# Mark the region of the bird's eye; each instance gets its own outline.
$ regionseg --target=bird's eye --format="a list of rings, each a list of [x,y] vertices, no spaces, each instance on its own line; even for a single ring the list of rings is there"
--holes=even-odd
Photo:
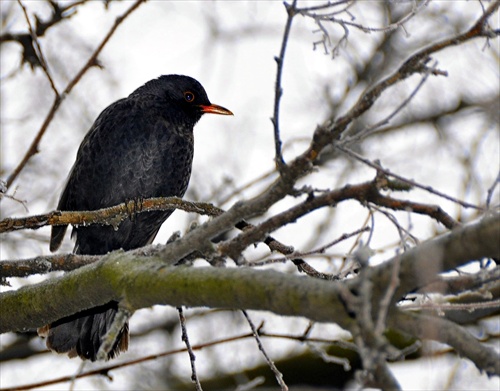
[[[194,101],[195,97],[193,93],[189,91],[185,92],[184,93],[184,97],[187,102],[191,102]]]

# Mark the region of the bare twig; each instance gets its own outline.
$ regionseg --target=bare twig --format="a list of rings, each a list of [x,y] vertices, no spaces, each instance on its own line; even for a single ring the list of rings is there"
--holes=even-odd
[[[390,32],[401,28],[406,32],[404,25],[407,21],[414,17],[418,12],[428,4],[431,0],[424,0],[418,6],[416,0],[413,4],[412,10],[398,21],[382,27],[371,27],[358,23],[354,23],[355,17],[348,11],[355,3],[355,1],[349,0],[333,2],[328,1],[327,3],[317,6],[298,8],[297,12],[304,16],[312,18],[319,28],[316,32],[322,32],[322,39],[313,43],[313,49],[319,44],[322,44],[325,49],[325,54],[328,54],[327,46],[331,46],[332,58],[338,54],[339,49],[342,45],[347,43],[350,32],[349,28],[352,27],[357,29],[366,33],[379,32]],[[337,43],[333,45],[328,31],[324,25],[325,21],[339,25],[343,29],[344,33]],[[343,13],[349,14],[351,21],[338,18],[335,16]],[[340,10],[334,10],[337,6],[343,6]],[[320,11],[320,13],[313,11]]]
[[[352,369],[348,358],[344,357],[339,357],[330,355],[323,349],[319,348],[316,344],[308,343],[307,345],[311,350],[311,351],[319,356],[324,362],[338,364],[336,365],[341,365],[346,372],[350,371]]]
[[[304,201],[284,211],[273,216],[261,223],[245,230],[235,238],[228,241],[224,242],[219,245],[219,252],[232,258],[237,259],[243,250],[248,246],[257,242],[264,240],[267,235],[275,230],[308,214],[317,209],[329,206],[335,206],[339,203],[348,200],[355,199],[362,203],[370,202],[397,210],[414,210],[414,212],[428,215],[443,223],[447,227],[454,227],[458,225],[453,219],[438,207],[415,203],[407,201],[394,199],[384,196],[379,193],[379,187],[385,186],[388,182],[381,182],[377,180],[354,185],[348,185],[339,189],[328,191],[314,197],[309,197]]]
[[[304,261],[303,257],[324,253],[329,248],[349,238],[360,234],[370,229],[369,227],[364,227],[353,232],[344,234],[340,237],[316,249],[306,252],[295,251],[290,253],[284,257],[278,258],[274,258],[258,262],[247,263],[246,266],[261,266],[272,263],[283,263],[290,260],[296,265],[299,271],[303,272],[312,277],[328,280],[335,280],[339,279],[339,276],[335,274],[323,273],[316,270],[311,265]]]
[[[275,169],[274,169],[267,172],[252,180],[238,188],[237,188],[225,197],[221,198],[223,199],[218,200],[218,205],[223,205],[230,201],[233,198],[239,195],[244,191],[248,189],[258,183],[270,178],[276,172]]]
[[[22,160],[10,175],[7,180],[7,187],[11,186],[25,166],[32,156],[38,152],[38,147],[40,142],[48,127],[52,121],[61,104],[80,80],[83,76],[92,66],[96,65],[98,55],[99,55],[120,24],[146,0],[136,0],[124,14],[116,19],[114,24],[86,63],[72,80],[68,84],[61,94],[56,96],[52,105],[42,125],[27,151]]]
[[[387,357],[393,355],[401,353],[391,346],[384,335],[386,321],[391,299],[398,285],[397,273],[400,265],[392,267],[391,282],[387,287],[380,303],[375,303],[373,294],[372,269],[366,267],[362,268],[358,278],[359,284],[357,291],[357,296],[344,295],[350,302],[349,308],[353,312],[356,322],[352,329],[353,334],[363,365],[364,371],[358,371],[356,375],[361,385],[374,386],[378,388],[396,390],[401,389],[399,384],[387,366]]]
[[[182,334],[182,340],[185,344],[187,350],[189,354],[191,369],[192,372],[191,379],[194,383],[197,391],[202,391],[201,384],[197,375],[195,361],[196,357],[191,346],[187,332],[186,325],[186,320],[183,311],[182,307],[177,307],[177,311],[178,311]]]
[[[36,33],[32,26],[31,22],[26,9],[24,5],[21,0],[17,0],[22,10],[29,29],[30,35],[34,44],[35,53],[38,57],[38,61],[44,72],[50,84],[52,89],[54,92],[56,97],[59,98],[59,92],[49,71],[48,66]]]
[[[278,170],[282,175],[285,165],[282,154],[281,145],[279,116],[280,112],[280,104],[283,91],[281,83],[282,77],[285,54],[293,19],[296,14],[296,6],[297,0],[293,0],[292,4],[284,3],[288,16],[286,23],[279,57],[274,57],[277,64],[277,70],[275,86],[275,93],[274,112],[272,120],[274,127],[275,155],[275,162]]]
[[[357,153],[349,149],[343,147],[339,145],[335,147],[348,155],[377,170],[382,172],[386,175],[397,179],[414,187],[416,187],[460,205],[466,208],[472,208],[477,210],[484,211],[482,207],[459,200],[434,189],[431,186],[423,185],[415,181],[406,178],[397,174],[393,173],[387,169],[383,168],[381,165],[371,161],[363,157]]]
[[[273,372],[275,376],[278,383],[283,391],[288,391],[288,387],[284,381],[282,373],[278,370],[274,363],[269,357],[266,352],[261,342],[258,331],[250,318],[245,310],[241,310],[252,330],[253,335],[256,341],[258,346],[270,368]]]
[[[2,200],[4,196],[5,197],[21,204],[26,212],[30,212],[27,206],[27,201],[25,200],[21,200],[15,197],[16,191],[17,191],[17,187],[14,189],[13,194],[6,194],[7,190],[6,182],[2,179],[0,179],[0,200]]]
[[[333,1],[328,1],[325,3],[318,5],[306,7],[302,7],[298,9],[298,12],[303,13],[308,13],[312,11],[318,11],[323,10],[334,7],[340,6],[344,6],[344,7],[337,11],[330,12],[330,14],[336,14],[345,12],[345,11],[355,3],[355,0],[339,0],[332,2]]]
[[[46,387],[51,385],[70,381],[76,379],[97,376],[103,376],[110,378],[109,374],[111,371],[131,366],[150,361],[155,361],[161,358],[187,352],[187,348],[180,348],[146,356],[140,358],[111,365],[86,372],[79,373],[75,376],[65,376],[45,381],[14,387],[6,388],[2,388],[2,391],[15,391],[28,390],[42,387]],[[356,350],[356,346],[351,343],[343,341],[334,341],[322,338],[306,338],[302,335],[293,335],[273,333],[269,333],[259,330],[260,337],[275,338],[297,341],[301,343],[305,342],[312,343],[329,343],[339,345],[346,349]],[[254,338],[254,334],[250,332],[202,343],[192,346],[192,350],[199,350],[210,347],[233,342],[240,341],[245,339]]]
[[[356,236],[364,232],[370,231],[370,227],[366,226],[349,233],[344,233],[338,238],[320,247],[307,252],[295,252],[291,254],[285,258],[298,257],[303,257],[316,254],[321,254],[331,247],[343,241],[352,237],[352,236]]]
[[[500,183],[500,170],[495,180],[488,190],[487,193],[486,204],[486,208],[489,209],[490,207],[492,197],[495,190]]]
[[[348,146],[355,142],[357,142],[369,136],[382,126],[387,124],[413,99],[431,74],[438,74],[442,75],[447,76],[447,72],[440,71],[436,68],[437,62],[436,60],[430,68],[426,69],[420,81],[409,96],[399,105],[385,118],[381,120],[375,124],[368,127],[362,130],[351,136],[348,136],[342,139],[337,145]]]

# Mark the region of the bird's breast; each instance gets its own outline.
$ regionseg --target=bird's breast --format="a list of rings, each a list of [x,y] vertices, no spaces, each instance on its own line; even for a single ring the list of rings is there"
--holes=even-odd
[[[128,181],[120,181],[126,186],[130,185],[138,187],[132,190],[139,197],[152,197],[183,196],[187,188],[190,179],[194,148],[192,135],[166,131],[156,137],[150,137],[140,141],[136,148],[131,148],[132,154],[126,159],[128,163]]]

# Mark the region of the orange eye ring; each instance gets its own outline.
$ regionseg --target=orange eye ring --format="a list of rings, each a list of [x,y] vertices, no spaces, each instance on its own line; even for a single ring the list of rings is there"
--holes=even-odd
[[[188,102],[190,103],[193,102],[195,98],[194,94],[190,91],[186,91],[185,93],[184,91],[184,97],[187,103]]]

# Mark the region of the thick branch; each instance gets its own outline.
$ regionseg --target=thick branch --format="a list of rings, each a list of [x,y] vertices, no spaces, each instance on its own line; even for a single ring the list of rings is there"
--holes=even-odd
[[[214,268],[210,267],[196,268],[165,266],[165,262],[157,258],[145,258],[138,261],[136,257],[122,252],[116,252],[107,256],[101,261],[81,268],[64,276],[35,285],[23,287],[17,291],[6,292],[0,295],[0,305],[2,312],[0,323],[0,332],[36,328],[83,309],[103,304],[112,299],[123,300],[121,304],[132,310],[147,307],[157,304],[216,307],[221,308],[243,308],[272,311],[278,314],[286,315],[305,316],[318,321],[340,323],[345,327],[349,321],[342,321],[343,306],[337,295],[338,287],[335,283],[304,277],[287,275],[269,270],[261,271],[245,268]]]
[[[479,223],[466,226],[462,228],[458,228],[447,234],[421,244],[373,269],[372,280],[380,295],[388,283],[393,263],[397,258],[401,257],[401,267],[399,275],[400,284],[394,295],[394,301],[398,300],[405,295],[426,286],[434,281],[439,273],[451,270],[471,261],[486,258],[500,258],[500,244],[498,240],[500,236],[500,215],[495,215],[483,219]],[[353,288],[357,285],[356,280],[352,280]]]
[[[484,370],[490,375],[500,375],[500,355],[492,348],[480,343],[474,336],[464,329],[452,322],[448,320],[432,316],[411,314],[410,313],[399,312],[389,319],[389,326],[390,326],[408,333],[421,339],[426,339],[435,340],[449,345],[455,349],[459,355],[466,357],[473,361],[480,370]]]
[[[204,224],[184,237],[166,246],[158,257],[139,257],[133,253],[114,252],[104,257],[101,261],[85,266],[62,277],[0,294],[0,305],[2,312],[0,332],[37,327],[81,310],[103,304],[111,300],[123,299],[122,304],[132,310],[159,304],[251,309],[272,311],[278,314],[304,316],[317,321],[337,323],[349,329],[353,320],[347,316],[343,305],[339,298],[339,283],[335,282],[283,274],[273,271],[247,269],[167,267],[182,258],[185,247],[190,248],[189,253],[199,244],[192,241],[193,237],[205,238],[211,233],[210,224]],[[423,244],[401,255],[400,285],[394,297],[399,297],[435,277],[436,273],[453,268],[468,261],[483,257],[500,257],[500,251],[497,239],[500,234],[500,221],[498,217],[492,217],[477,224],[464,227]],[[373,269],[372,278],[374,289],[387,286],[387,280],[391,277],[393,260]],[[433,268],[436,253],[445,260]],[[348,283],[351,288],[356,289],[357,278]],[[433,272],[417,273],[426,269]]]
[[[260,224],[249,228],[235,238],[222,243],[219,247],[219,251],[223,254],[230,256],[236,260],[243,250],[249,245],[263,240],[270,233],[289,223],[294,222],[299,218],[304,216],[319,208],[327,206],[335,206],[340,202],[352,199],[357,200],[363,204],[367,202],[397,210],[411,210],[416,213],[429,215],[444,225],[448,228],[452,228],[458,225],[454,220],[439,207],[434,205],[429,205],[396,199],[380,194],[379,189],[382,187],[387,187],[388,181],[382,180],[376,180],[353,185],[347,185],[339,189],[328,191],[316,196],[312,194],[304,201],[272,217]]]

